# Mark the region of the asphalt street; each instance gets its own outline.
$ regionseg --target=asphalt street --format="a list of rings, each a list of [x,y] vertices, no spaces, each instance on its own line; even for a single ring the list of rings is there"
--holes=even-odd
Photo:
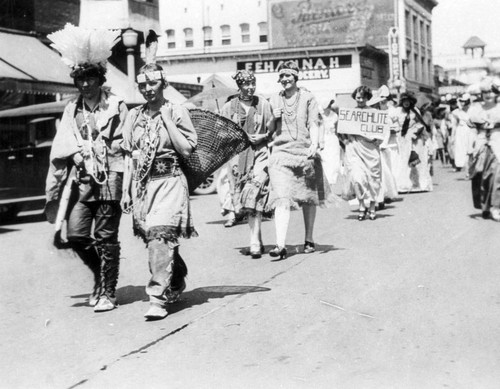
[[[248,244],[248,227],[244,223],[225,230],[216,195],[192,196],[194,218],[200,237],[181,242],[181,254],[189,265],[188,286],[181,301],[172,305],[167,319],[148,323],[142,317],[148,306],[144,287],[148,279],[147,252],[142,242],[133,236],[130,215],[123,216],[120,234],[122,248],[117,310],[96,314],[86,302],[92,285],[91,273],[69,250],[58,251],[51,246],[53,227],[39,217],[22,218],[15,224],[0,226],[1,262],[0,388],[356,388],[499,388],[500,380],[500,224],[483,218],[472,206],[469,180],[438,163],[435,172],[435,187],[432,193],[405,194],[378,214],[378,220],[358,222],[355,207],[345,203],[335,208],[318,210],[315,237],[318,250],[311,254],[302,254],[303,228],[301,211],[292,213],[287,243],[290,256],[284,261],[273,261],[267,254],[256,260],[240,253]],[[263,236],[267,251],[274,246],[274,221],[263,222]]]

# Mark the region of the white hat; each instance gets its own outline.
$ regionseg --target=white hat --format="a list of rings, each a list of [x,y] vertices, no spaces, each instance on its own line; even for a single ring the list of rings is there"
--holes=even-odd
[[[382,101],[386,100],[390,97],[390,93],[389,89],[386,85],[382,85],[377,91],[376,94],[376,98],[375,96],[369,101],[367,103],[368,106],[372,106],[381,102]]]
[[[464,93],[457,99],[460,101],[470,101],[471,99],[471,95],[468,93]]]

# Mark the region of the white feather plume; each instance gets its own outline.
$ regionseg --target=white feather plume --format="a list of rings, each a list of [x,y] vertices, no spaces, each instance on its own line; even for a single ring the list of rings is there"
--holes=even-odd
[[[51,46],[60,53],[64,62],[69,66],[73,68],[85,64],[100,64],[105,66],[107,59],[112,55],[111,48],[118,42],[120,35],[120,30],[92,30],[74,26],[68,23],[63,29],[48,35],[47,38],[53,42]]]

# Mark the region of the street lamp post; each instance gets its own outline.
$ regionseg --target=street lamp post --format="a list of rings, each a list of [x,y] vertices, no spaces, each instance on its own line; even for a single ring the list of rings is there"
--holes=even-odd
[[[126,48],[127,56],[127,71],[129,83],[130,92],[130,96],[132,99],[135,86],[135,48],[137,44],[138,38],[138,33],[129,27],[127,30],[122,33],[122,42]]]

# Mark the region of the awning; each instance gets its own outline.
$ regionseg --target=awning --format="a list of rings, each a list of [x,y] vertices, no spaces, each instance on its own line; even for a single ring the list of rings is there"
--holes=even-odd
[[[0,31],[0,90],[18,91],[26,93],[43,94],[70,93],[75,91],[72,80],[69,75],[70,71],[69,67],[64,64],[58,54],[46,46],[36,38],[29,35],[11,32]]]
[[[29,116],[38,115],[42,115],[59,114],[63,112],[65,107],[69,100],[70,99],[65,99],[60,101],[38,104],[9,109],[0,111],[0,118],[17,117]]]
[[[123,98],[128,105],[137,105],[145,103],[145,101],[137,89],[137,86],[134,86],[133,92],[130,92],[131,86],[127,76],[118,69],[112,65],[108,63],[106,76],[107,80],[104,86],[109,88],[113,94]],[[70,96],[60,101],[37,104],[4,110],[0,110],[0,118],[16,117],[42,115],[59,114],[63,112],[67,102],[75,97]],[[173,103],[182,104],[187,101],[186,97],[170,85],[164,92],[164,97]]]

